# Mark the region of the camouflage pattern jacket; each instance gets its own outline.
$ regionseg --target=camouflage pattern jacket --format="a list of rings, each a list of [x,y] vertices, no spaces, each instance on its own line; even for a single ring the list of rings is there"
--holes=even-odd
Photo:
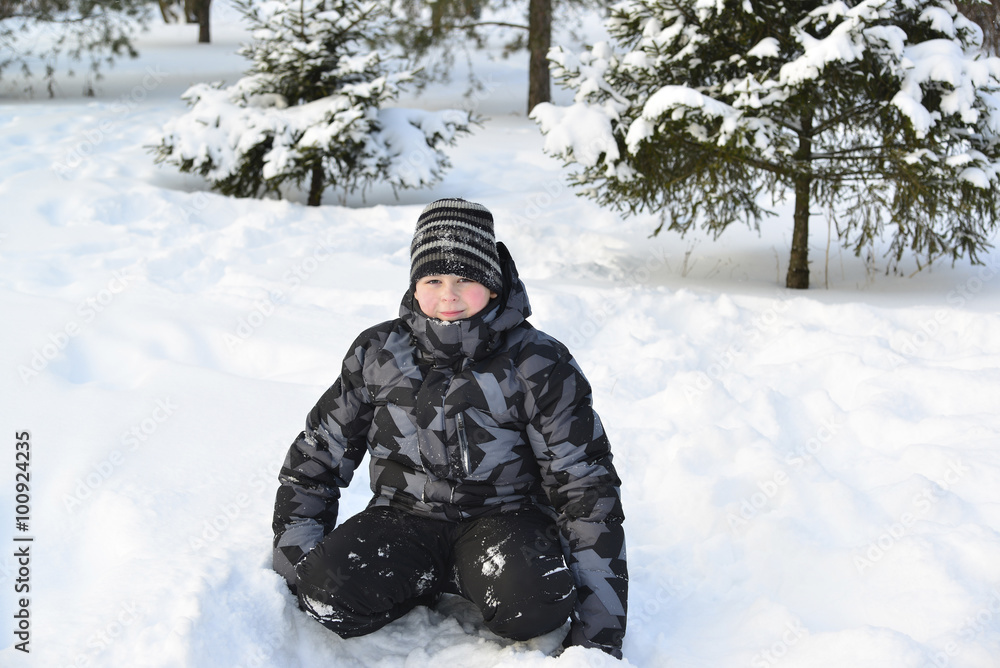
[[[578,599],[567,644],[599,647],[618,657],[626,623],[627,573],[619,482],[603,427],[592,407],[590,386],[565,346],[527,323],[530,310],[525,289],[505,248],[498,243],[504,272],[504,293],[478,315],[452,324],[428,318],[419,310],[411,290],[403,297],[399,318],[368,329],[357,338],[344,361],[340,378],[326,391],[307,418],[306,427],[291,446],[281,471],[274,520],[274,569],[294,585],[294,565],[336,525],[340,489],[347,486],[367,451],[374,505],[393,505],[426,517],[459,521],[486,513],[535,505],[554,516],[567,562],[576,579]],[[557,539],[555,535],[538,537],[540,541]]]

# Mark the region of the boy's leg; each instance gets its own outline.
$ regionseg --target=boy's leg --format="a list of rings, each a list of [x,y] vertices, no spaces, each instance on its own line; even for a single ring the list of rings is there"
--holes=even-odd
[[[497,635],[516,640],[524,640],[553,631],[567,621],[575,604],[576,596],[574,580],[564,561],[558,533],[552,520],[539,511],[521,511],[488,516],[467,522],[456,541],[454,559],[462,594],[474,602],[481,610],[487,627]]]
[[[443,522],[420,518],[396,509],[378,507],[367,509],[345,521],[319,543],[296,567],[298,596],[301,608],[344,639],[371,633],[408,612],[417,605],[433,601],[446,577],[449,552]]]

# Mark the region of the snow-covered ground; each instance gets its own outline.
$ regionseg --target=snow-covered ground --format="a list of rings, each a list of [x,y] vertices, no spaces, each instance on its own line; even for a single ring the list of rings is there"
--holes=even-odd
[[[573,649],[554,659],[544,654],[559,638],[509,645],[478,629],[469,610],[453,599],[437,610],[422,608],[374,635],[344,642],[303,615],[270,567],[271,510],[278,466],[313,403],[334,378],[349,343],[363,327],[394,316],[407,279],[409,238],[422,205],[440,196],[462,196],[488,205],[526,280],[537,326],[567,343],[588,375],[623,478],[631,577],[626,665],[660,667],[996,668],[1000,655],[1000,252],[988,253],[985,266],[933,266],[911,276],[887,274],[828,244],[826,221],[816,218],[811,243],[813,290],[783,290],[791,223],[786,210],[760,234],[733,229],[718,240],[649,235],[657,222],[650,216],[624,220],[567,190],[562,166],[542,152],[543,139],[523,110],[526,87],[520,59],[483,64],[484,92],[463,103],[461,77],[410,103],[427,107],[471,106],[491,119],[451,151],[453,170],[437,188],[394,197],[386,190],[310,209],[294,202],[233,200],[210,193],[200,180],[154,165],[145,146],[156,142],[158,128],[185,108],[179,96],[190,82],[239,76],[238,30],[217,21],[213,46],[194,45],[195,27],[159,27],[140,41],[141,59],[117,64],[92,100],[77,97],[79,82],[66,81],[57,100],[0,98],[0,263],[2,450],[0,481],[0,663],[5,667],[383,667],[604,666],[616,663],[599,652]],[[30,432],[30,519],[25,532],[16,529],[16,433]],[[342,505],[345,517],[368,502],[367,477],[360,473]],[[15,649],[22,597],[28,602],[30,655]]]

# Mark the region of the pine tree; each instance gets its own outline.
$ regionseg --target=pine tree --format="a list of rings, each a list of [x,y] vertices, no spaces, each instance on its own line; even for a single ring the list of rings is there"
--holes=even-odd
[[[397,68],[378,50],[390,19],[383,4],[353,0],[240,0],[239,5],[251,27],[253,40],[239,51],[251,60],[250,72],[232,86],[196,84],[184,94],[192,109],[166,125],[163,139],[155,149],[157,160],[206,177],[219,192],[240,197],[282,196],[289,186],[308,186],[308,204],[318,205],[326,188],[336,188],[346,194],[380,181],[395,188],[424,187],[437,181],[450,163],[440,147],[450,144],[474,122],[466,112],[452,110],[439,112],[383,107],[397,97],[414,73]]]
[[[536,104],[551,101],[550,71],[546,57],[551,45],[554,22],[563,30],[580,23],[580,14],[604,7],[606,0],[433,0],[391,0],[394,12],[401,17],[391,37],[410,53],[428,63],[429,74],[436,78],[446,79],[454,65],[456,54],[466,50],[470,44],[483,49],[495,31],[510,36],[503,43],[504,57],[523,49],[528,51],[528,77],[527,108],[529,112]]]
[[[18,80],[29,93],[33,90],[32,84],[40,63],[44,72],[42,79],[50,96],[55,96],[55,78],[60,68],[64,66],[69,74],[74,74],[72,63],[88,60],[88,76],[84,84],[85,94],[93,95],[93,81],[101,78],[101,68],[122,56],[137,57],[132,40],[136,32],[146,25],[149,15],[148,0],[0,0],[0,74],[0,78]]]
[[[890,233],[889,265],[896,267],[908,248],[919,258],[968,257],[975,263],[997,225],[1000,160],[1000,60],[981,54],[982,31],[945,0],[843,0],[796,2],[777,0],[627,0],[616,6],[606,25],[614,43],[601,43],[578,56],[556,49],[551,56],[556,80],[577,93],[572,107],[540,106],[533,115],[546,135],[546,150],[576,167],[571,179],[599,203],[628,212],[660,212],[660,226],[683,233],[699,225],[717,235],[737,220],[757,228],[769,212],[762,196],[794,197],[794,225],[786,286],[808,288],[808,225],[811,214],[823,212],[835,223],[842,242],[859,254]]]

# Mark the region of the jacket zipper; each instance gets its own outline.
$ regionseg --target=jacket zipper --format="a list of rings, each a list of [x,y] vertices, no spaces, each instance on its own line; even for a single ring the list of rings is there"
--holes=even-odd
[[[471,465],[469,447],[465,427],[464,415],[458,412],[457,419],[457,429],[461,458],[464,470],[466,475],[471,475]]]

